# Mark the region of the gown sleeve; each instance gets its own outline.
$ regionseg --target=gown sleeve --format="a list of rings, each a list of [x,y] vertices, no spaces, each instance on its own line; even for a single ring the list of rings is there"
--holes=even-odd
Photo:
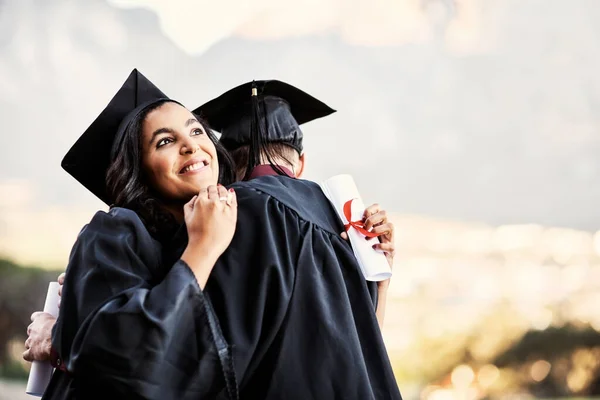
[[[76,398],[179,399],[234,398],[237,389],[228,356],[229,348],[224,339],[208,298],[199,287],[191,270],[181,259],[168,266],[161,265],[160,245],[154,241],[136,214],[129,210],[114,208],[109,213],[99,212],[80,234],[72,251],[66,275],[60,314],[53,336],[53,344],[72,379]]]

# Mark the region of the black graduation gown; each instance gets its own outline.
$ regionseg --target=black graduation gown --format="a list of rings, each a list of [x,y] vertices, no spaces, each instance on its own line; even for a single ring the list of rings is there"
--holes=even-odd
[[[53,347],[58,353],[69,372],[56,370],[42,399],[190,399],[235,398],[237,387],[234,380],[229,350],[220,330],[209,301],[200,289],[192,272],[182,260],[164,260],[161,244],[152,238],[137,215],[128,209],[114,208],[109,213],[99,212],[81,232],[72,251],[67,269],[60,314],[53,332]]]
[[[234,398],[237,380],[241,399],[401,399],[379,330],[374,311],[375,284],[365,282],[349,244],[338,235],[343,228],[333,209],[316,184],[284,177],[262,177],[235,186],[238,198],[238,224],[233,241],[213,270],[204,292],[200,291],[189,268],[178,259],[187,243],[185,227],[165,249],[150,236],[134,212],[115,208],[109,213],[98,213],[80,235],[71,256],[53,343],[71,373],[56,371],[44,399],[195,399]]]
[[[339,236],[344,227],[318,185],[312,182],[280,176],[264,176],[253,180],[234,184],[238,201],[238,222],[234,239],[213,270],[205,288],[220,322],[225,338],[233,347],[233,360],[242,399],[332,400],[337,399],[401,399],[375,315],[376,283],[365,281],[349,243]],[[186,231],[180,230],[175,253],[180,254],[187,242]]]

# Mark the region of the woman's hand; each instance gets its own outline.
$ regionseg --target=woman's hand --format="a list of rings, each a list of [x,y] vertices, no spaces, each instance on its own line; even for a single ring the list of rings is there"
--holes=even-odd
[[[394,227],[392,223],[388,221],[386,210],[382,210],[378,204],[374,204],[365,209],[363,216],[363,221],[365,229],[378,234],[379,243],[373,244],[373,248],[384,252],[391,269],[393,266],[393,261],[395,254],[394,231]],[[378,289],[387,289],[389,283],[389,279],[384,281],[378,282]],[[341,235],[343,239],[347,240],[348,236],[346,232],[342,232]],[[373,238],[367,238],[367,240],[371,240]]]
[[[50,314],[39,311],[33,313],[31,317],[32,323],[28,326],[27,331],[28,337],[24,345],[26,349],[22,356],[25,361],[45,361],[50,360],[51,352],[52,329],[57,319]],[[61,273],[57,280],[59,284],[58,295],[58,307],[60,307],[60,303],[65,276],[65,273]]]
[[[234,191],[219,185],[202,189],[199,194],[190,200],[184,207],[184,216],[189,238],[188,245],[181,258],[190,266],[196,277],[201,288],[203,288],[216,261],[229,245],[234,235],[237,218],[237,199]]]
[[[58,296],[59,296],[58,303],[58,307],[60,308],[61,301],[62,295],[62,289],[63,287],[66,274],[65,273],[61,273],[58,278],[57,281],[59,283]]]
[[[376,233],[380,243],[374,243],[373,248],[377,250],[383,251],[390,267],[390,270],[393,266],[393,261],[395,254],[394,231],[394,227],[392,223],[388,221],[386,210],[382,210],[378,204],[373,204],[365,210],[363,217],[364,226],[366,230]],[[378,282],[378,286],[379,290],[387,290],[390,279]]]
[[[374,244],[373,248],[384,252],[391,270],[393,266],[393,260],[395,255],[394,232],[394,227],[392,223],[388,221],[386,210],[381,210],[379,204],[374,204],[366,209],[363,216],[364,226],[367,230],[378,234],[379,243]],[[378,282],[378,297],[376,314],[380,329],[383,329],[383,325],[385,314],[388,290],[390,279]]]
[[[379,243],[373,244],[373,248],[377,250],[383,251],[391,269],[393,266],[393,261],[395,254],[394,231],[394,225],[388,221],[386,210],[382,210],[378,204],[373,204],[365,209],[363,216],[363,221],[365,229],[378,234]],[[376,314],[380,328],[382,328],[385,314],[387,295],[390,279],[377,282],[378,288],[378,297]],[[342,238],[348,239],[346,232],[342,232]],[[367,238],[368,241],[373,238]]]
[[[184,216],[190,243],[196,243],[209,244],[212,250],[211,253],[215,253],[219,256],[223,253],[230,243],[234,235],[237,216],[237,202],[234,190],[228,191],[225,187],[212,185],[202,191],[184,206]]]
[[[32,362],[33,361],[46,361],[50,360],[52,346],[51,342],[52,330],[56,320],[51,314],[42,312],[34,312],[31,317],[32,323],[28,326],[27,331],[28,338],[25,342],[25,351],[22,356],[24,360]]]

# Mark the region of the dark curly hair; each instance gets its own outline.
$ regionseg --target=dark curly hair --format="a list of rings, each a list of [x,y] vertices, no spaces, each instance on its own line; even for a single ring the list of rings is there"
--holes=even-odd
[[[121,207],[131,209],[137,213],[153,236],[162,241],[172,236],[179,226],[173,215],[165,210],[161,201],[156,195],[148,183],[142,168],[142,143],[141,139],[143,123],[147,115],[170,100],[165,100],[156,103],[145,109],[129,123],[124,133],[121,147],[112,160],[106,175],[107,190],[112,203],[111,207]],[[234,172],[231,158],[225,149],[218,141],[216,137],[206,122],[199,118],[200,123],[215,146],[219,165],[219,184],[228,185],[234,181]]]

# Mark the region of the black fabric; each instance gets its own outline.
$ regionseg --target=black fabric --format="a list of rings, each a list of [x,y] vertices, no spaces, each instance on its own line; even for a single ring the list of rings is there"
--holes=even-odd
[[[283,142],[294,148],[301,153],[303,134],[298,126],[311,121],[331,114],[336,111],[319,100],[292,85],[276,80],[264,80],[245,83],[229,91],[197,108],[194,112],[206,120],[212,128],[221,133],[220,142],[230,151],[242,146],[252,144],[252,121],[257,118],[252,106],[252,87],[255,86],[261,115],[260,120],[254,122],[264,128],[265,137],[261,139],[267,142]]]
[[[99,212],[81,232],[71,254],[62,295],[61,310],[54,332],[53,347],[60,355],[69,372],[56,371],[43,399],[176,399],[235,398],[236,383],[226,380],[234,377],[230,350],[220,331],[219,325],[209,300],[200,289],[193,274],[187,265],[179,259],[173,265],[164,263],[161,245],[151,237],[135,213],[121,208],[113,208],[109,213]]]
[[[118,151],[123,134],[129,122],[139,113],[147,107],[159,101],[169,100],[166,95],[136,69],[134,69],[107,106],[70,149],[63,159],[61,165],[65,170],[84,186],[107,204],[111,204],[106,189],[106,175],[111,159],[111,153]]]
[[[279,176],[264,176],[253,180],[234,184],[238,200],[238,224],[232,243],[216,264],[204,290],[210,298],[226,338],[233,348],[233,356],[241,399],[357,399],[401,399],[375,315],[377,283],[365,281],[349,243],[340,237],[343,227],[333,208],[316,183]],[[180,254],[187,242],[185,230],[181,230],[176,238],[176,254]]]
[[[332,207],[316,183],[277,176],[266,176],[234,185],[238,200],[238,222],[232,243],[214,267],[204,291],[200,290],[191,271],[179,258],[187,244],[186,230],[183,226],[171,243],[160,244],[152,239],[134,212],[114,208],[109,214],[99,213],[81,233],[72,253],[65,281],[61,311],[52,344],[66,363],[69,373],[56,372],[44,399],[218,399],[235,397],[235,390],[227,391],[227,382],[238,382],[240,399],[357,399],[401,399],[375,315],[376,283],[365,281],[349,244],[338,235],[343,228]]]

